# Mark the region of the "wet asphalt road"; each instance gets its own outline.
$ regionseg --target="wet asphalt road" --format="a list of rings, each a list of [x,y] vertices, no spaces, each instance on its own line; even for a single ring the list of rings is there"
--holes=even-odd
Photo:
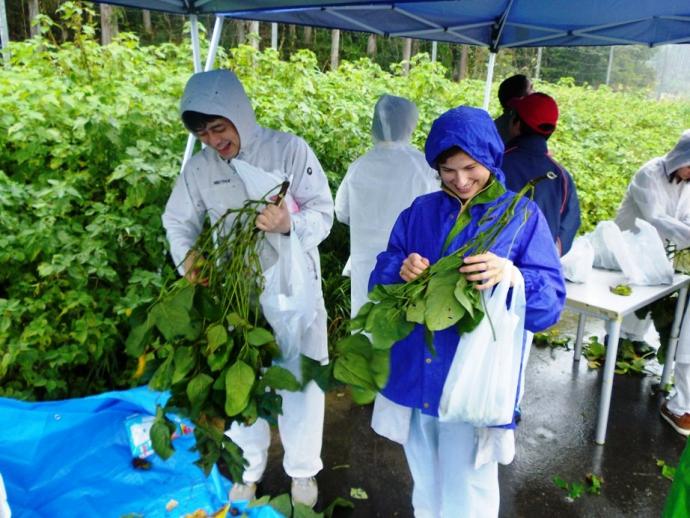
[[[660,396],[650,396],[652,385],[659,380],[653,376],[615,375],[606,445],[597,447],[593,441],[601,382],[601,370],[590,370],[585,360],[573,362],[573,350],[533,348],[528,367],[525,395],[522,404],[523,418],[517,429],[517,455],[511,466],[500,466],[501,517],[659,517],[671,482],[660,475],[657,458],[676,466],[686,440],[672,430],[659,416]],[[351,499],[355,504],[355,510],[336,512],[335,517],[412,517],[411,498],[411,482],[401,446],[377,436],[370,428],[371,406],[361,407],[352,403],[346,393],[327,394],[327,407],[323,449],[324,469],[317,477],[320,488],[319,510],[337,496],[349,498],[352,488],[363,489],[368,499]],[[275,495],[289,490],[289,480],[282,470],[282,449],[275,431],[268,469],[259,491]],[[590,471],[604,479],[601,495],[585,495],[573,501],[567,498],[567,493],[552,482],[556,475],[568,482],[581,482]],[[564,334],[574,334],[574,317],[566,314],[559,327]],[[596,320],[588,328],[588,334],[603,334],[603,328]]]

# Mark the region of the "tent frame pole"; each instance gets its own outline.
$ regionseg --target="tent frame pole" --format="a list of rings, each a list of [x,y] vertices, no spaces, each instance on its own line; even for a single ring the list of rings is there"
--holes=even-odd
[[[205,65],[203,70],[208,71],[212,69],[214,64],[220,40],[224,20],[224,16],[216,16],[215,24]],[[191,39],[195,73],[201,72],[201,57],[198,27],[198,21],[195,15],[190,15],[191,29]],[[196,138],[191,134],[189,134],[187,143],[183,157],[180,173],[187,162],[192,155],[196,141]]]
[[[487,69],[487,75],[485,84],[483,104],[482,107],[484,110],[488,111],[490,102],[491,89],[493,78],[495,64],[497,53],[495,52],[490,52],[488,64]]]
[[[2,50],[3,58],[5,65],[9,65],[10,58],[9,47],[9,32],[7,18],[7,13],[6,9],[5,0],[0,0],[0,49]]]

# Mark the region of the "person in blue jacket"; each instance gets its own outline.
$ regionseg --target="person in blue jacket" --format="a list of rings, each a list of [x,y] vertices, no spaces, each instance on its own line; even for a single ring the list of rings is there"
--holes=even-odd
[[[559,114],[557,105],[554,99],[546,94],[538,92],[510,101],[514,116],[509,128],[512,139],[507,143],[503,163],[503,168],[506,178],[506,186],[509,190],[518,191],[530,180],[543,175],[550,171],[558,175],[558,182],[542,182],[537,185],[533,198],[546,217],[552,236],[561,255],[565,255],[570,249],[581,222],[579,203],[574,183],[570,173],[549,154],[547,141],[556,129]]]
[[[375,404],[373,426],[378,433],[402,443],[414,483],[412,501],[416,517],[489,517],[498,515],[499,500],[497,463],[502,452],[489,452],[487,461],[486,444],[498,442],[481,435],[484,430],[506,431],[499,429],[476,428],[466,423],[438,421],[438,410],[442,389],[461,338],[455,326],[433,333],[434,354],[425,346],[424,327],[418,324],[408,337],[396,343],[391,350],[390,377]],[[496,217],[505,211],[504,201],[516,195],[506,190],[501,165],[504,146],[488,113],[480,109],[462,106],[446,112],[433,123],[425,147],[426,160],[441,176],[443,190],[416,198],[410,207],[400,214],[391,233],[387,249],[379,255],[368,285],[410,282],[442,257],[451,254],[478,235],[478,223],[484,214],[496,206]],[[543,215],[532,201],[524,197],[519,203],[512,218],[488,252],[466,257],[460,271],[480,290],[490,289],[502,279],[505,261],[512,260],[511,283],[524,279],[526,302],[525,329],[534,332],[545,329],[558,321],[565,299],[565,288],[558,255]],[[514,436],[509,429],[511,441],[514,454]],[[384,420],[389,426],[377,426]]]

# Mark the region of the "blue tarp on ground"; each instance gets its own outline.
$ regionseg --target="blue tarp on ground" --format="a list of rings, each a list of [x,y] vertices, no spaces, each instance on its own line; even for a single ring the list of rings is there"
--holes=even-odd
[[[174,439],[175,454],[164,462],[154,455],[148,458],[152,463],[151,470],[140,470],[133,467],[125,420],[134,414],[153,415],[157,404],[163,404],[167,395],[141,387],[132,390],[106,393],[85,398],[51,402],[29,403],[0,397],[0,472],[3,476],[14,518],[80,516],[119,517],[131,513],[152,517],[176,518],[199,509],[211,513],[225,504],[231,483],[215,469],[208,478],[193,463],[199,455],[189,450],[194,444],[193,434]],[[251,513],[252,518],[280,518],[271,508],[260,508]],[[166,511],[166,505],[172,498],[180,504],[170,512]]]

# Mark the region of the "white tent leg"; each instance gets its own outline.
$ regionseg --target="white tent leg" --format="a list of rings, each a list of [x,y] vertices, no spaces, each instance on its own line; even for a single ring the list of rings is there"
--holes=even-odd
[[[278,24],[276,23],[271,23],[271,47],[274,51],[278,49]]]
[[[200,46],[198,24],[198,19],[196,15],[190,15],[191,29],[191,39],[193,56],[194,72],[197,73],[202,71],[201,65]]]
[[[7,20],[7,13],[5,4],[5,0],[0,0],[0,47],[2,50],[3,57],[5,64],[9,64],[10,55],[8,46],[9,42],[9,32]]]
[[[489,106],[490,102],[491,89],[493,78],[494,69],[496,57],[496,52],[490,52],[489,57],[487,75],[485,85],[483,105],[483,109],[488,111]]]
[[[535,81],[539,81],[540,79],[541,63],[542,61],[543,49],[542,47],[538,47],[537,52],[535,75],[534,77]]]
[[[610,85],[611,74],[614,55],[614,46],[611,46],[610,49],[608,62],[606,76],[605,84]]]
[[[201,65],[200,46],[198,26],[198,20],[196,15],[190,15],[191,29],[191,37],[193,58],[194,70],[195,74],[202,71]],[[190,133],[187,143],[181,166],[181,170],[192,155],[196,140]]]
[[[208,53],[204,69],[206,72],[212,69],[214,64],[221,35],[224,20],[224,16],[216,16],[215,23]]]
[[[437,42],[433,40],[432,45],[431,60],[432,62],[436,62],[437,58]]]

